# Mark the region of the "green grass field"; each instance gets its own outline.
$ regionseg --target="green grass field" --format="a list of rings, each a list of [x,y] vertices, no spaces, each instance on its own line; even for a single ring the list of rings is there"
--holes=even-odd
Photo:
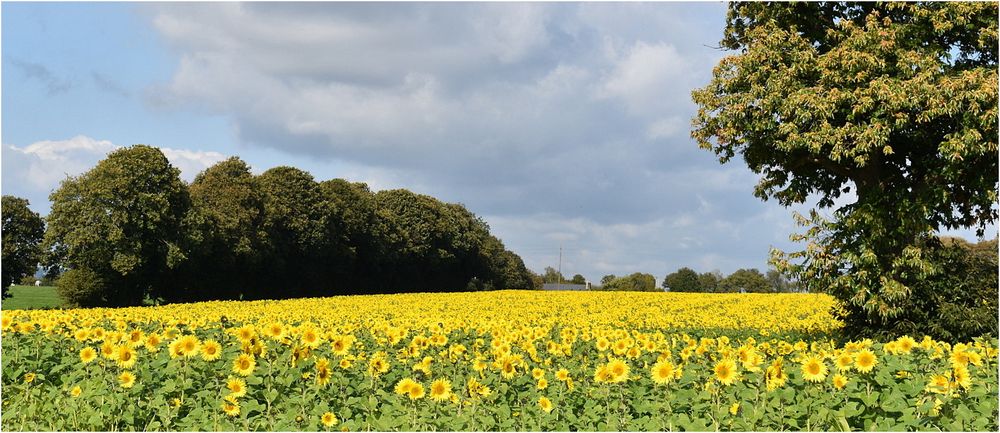
[[[22,309],[54,308],[58,308],[63,305],[63,301],[59,296],[55,286],[34,286],[14,285],[9,289],[10,297],[3,300],[0,306],[3,310]]]

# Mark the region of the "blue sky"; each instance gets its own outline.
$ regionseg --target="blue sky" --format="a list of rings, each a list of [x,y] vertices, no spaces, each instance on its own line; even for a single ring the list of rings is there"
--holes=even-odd
[[[726,17],[723,3],[615,4],[258,4],[2,3],[2,192],[29,198],[35,210],[48,213],[47,196],[65,176],[82,173],[115,147],[141,143],[159,146],[189,181],[202,169],[230,155],[240,156],[258,172],[282,164],[309,170],[317,179],[341,178],[366,182],[375,189],[404,188],[468,206],[535,272],[557,264],[561,244],[563,274],[580,273],[595,282],[608,273],[652,272],[658,278],[682,266],[728,273],[742,267],[765,268],[769,247],[796,248],[786,239],[795,229],[790,210],[751,196],[756,177],[736,161],[724,166],[687,136],[694,108],[689,91],[708,82],[712,68],[725,53],[716,49]]]

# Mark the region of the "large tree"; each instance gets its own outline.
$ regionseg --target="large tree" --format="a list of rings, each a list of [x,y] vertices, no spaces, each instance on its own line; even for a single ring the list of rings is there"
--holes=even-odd
[[[187,217],[186,231],[189,260],[185,266],[186,290],[167,294],[168,300],[233,299],[251,297],[260,290],[259,285],[261,277],[260,271],[266,260],[262,253],[267,245],[267,235],[263,229],[264,211],[263,196],[248,165],[238,158],[233,157],[213,165],[197,175],[189,188],[192,204],[192,214]]]
[[[799,220],[809,230],[792,238],[807,242],[806,250],[787,254],[775,250],[771,261],[781,270],[790,271],[812,291],[828,291],[843,301],[850,333],[891,327],[908,305],[913,286],[942,272],[928,259],[924,245],[937,229],[975,227],[981,234],[997,217],[997,81],[997,3],[862,3],[822,2],[814,3],[730,3],[722,47],[735,51],[719,62],[708,85],[692,93],[699,108],[692,135],[702,147],[713,150],[724,163],[739,155],[760,179],[754,194],[787,206],[816,196],[820,207],[830,207],[844,194],[855,193],[855,202],[839,207],[829,221],[814,211]]]
[[[378,212],[373,194],[365,183],[354,183],[341,179],[334,179],[320,182],[320,187],[325,199],[331,204],[327,208],[331,231],[339,227],[339,233],[330,233],[338,238],[339,248],[326,258],[327,264],[337,271],[333,289],[334,293],[355,293],[364,292],[379,285],[380,278],[392,272],[391,264],[382,259],[391,254],[391,235],[393,226]]]
[[[322,293],[321,287],[324,282],[323,256],[332,240],[328,218],[331,213],[327,207],[333,205],[325,199],[320,186],[308,172],[288,166],[279,166],[267,170],[256,178],[256,184],[261,193],[264,213],[262,227],[268,238],[264,250],[265,257],[261,282],[265,292],[256,294],[258,298],[315,296]]]
[[[146,296],[154,296],[177,287],[179,283],[175,271],[186,259],[183,248],[183,221],[190,207],[190,198],[186,187],[179,177],[179,170],[171,165],[159,149],[144,144],[115,150],[92,169],[78,177],[66,179],[50,196],[52,206],[44,241],[53,265],[68,269],[59,282],[59,292],[68,302],[78,305],[140,305]]]
[[[34,274],[36,270],[41,257],[40,243],[44,234],[44,223],[40,215],[30,209],[28,200],[10,195],[3,195],[0,205],[2,216],[2,225],[0,229],[2,233],[2,276],[0,298],[7,298],[9,286],[25,276]]]
[[[668,289],[673,292],[695,292],[708,291],[700,285],[699,276],[694,270],[686,267],[682,267],[677,271],[670,274],[666,275],[662,283],[663,289]]]

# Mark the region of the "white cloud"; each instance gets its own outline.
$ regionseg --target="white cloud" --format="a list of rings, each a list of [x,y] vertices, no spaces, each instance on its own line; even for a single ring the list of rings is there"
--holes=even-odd
[[[687,62],[673,45],[666,43],[648,43],[644,41],[637,41],[616,63],[603,85],[600,95],[604,97],[619,98],[623,100],[631,113],[638,115],[654,115],[668,109],[679,100],[678,96],[691,88],[686,86],[685,73],[689,66]]]
[[[674,137],[680,134],[686,133],[687,122],[678,117],[670,117],[657,120],[651,123],[647,128],[647,137],[650,139],[658,139]]]
[[[94,139],[81,135],[65,140],[48,140],[36,142],[22,148],[10,145],[4,145],[5,172],[12,170],[15,174],[9,177],[19,182],[27,183],[33,190],[52,190],[60,181],[68,176],[75,176],[85,171],[110,151],[117,147],[109,141]],[[8,178],[6,172],[4,177]]]
[[[4,194],[11,194],[28,198],[35,210],[47,213],[48,205],[47,196],[58,187],[61,181],[68,177],[77,176],[92,168],[110,152],[121,147],[108,140],[101,140],[81,135],[64,140],[47,140],[35,142],[23,147],[3,144],[3,170],[2,177]],[[190,181],[201,171],[219,161],[224,160],[225,156],[217,152],[180,149],[160,148],[171,164],[180,169],[182,179]]]
[[[546,27],[546,13],[543,5],[535,3],[518,3],[516,4],[493,4],[483,5],[482,13],[476,15],[473,21],[474,27],[483,39],[483,46],[490,52],[502,63],[511,63],[521,60],[532,51],[543,47],[547,44],[549,39]]]
[[[226,156],[220,153],[212,151],[197,151],[180,149],[160,148],[161,151],[173,166],[177,167],[181,172],[181,177],[188,181],[193,180],[196,175],[207,168],[227,158]]]

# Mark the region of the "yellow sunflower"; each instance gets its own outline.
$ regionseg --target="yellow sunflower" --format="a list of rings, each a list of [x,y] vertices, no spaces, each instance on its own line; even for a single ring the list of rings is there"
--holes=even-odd
[[[925,389],[926,391],[939,394],[947,394],[951,389],[951,383],[947,375],[938,374],[931,377],[929,382]]]
[[[836,357],[835,366],[838,371],[848,371],[852,369],[854,364],[854,357],[849,353],[845,352]]]
[[[159,344],[161,343],[161,339],[159,335],[155,334],[150,334],[145,337],[144,345],[145,349],[149,352],[155,352],[159,351]]]
[[[972,385],[971,377],[968,368],[964,366],[954,366],[952,372],[955,383],[963,389],[968,390]]]
[[[285,334],[285,329],[283,324],[276,322],[271,322],[265,329],[265,335],[273,339],[278,340],[282,339]]]
[[[231,417],[235,417],[239,415],[240,411],[239,403],[227,399],[222,402],[221,407],[222,411],[227,415]]]
[[[201,343],[197,337],[193,335],[184,335],[177,340],[177,351],[179,355],[186,357],[195,357],[200,351],[201,347]]]
[[[611,376],[610,382],[615,383],[626,381],[629,377],[630,367],[623,361],[619,359],[611,359],[606,366]]]
[[[543,377],[544,377],[545,371],[537,367],[532,370],[532,377],[537,380]]]
[[[101,354],[104,358],[109,359],[114,359],[116,347],[109,341],[105,341],[102,345],[100,351],[101,349]]]
[[[245,382],[241,379],[230,376],[227,381],[226,388],[230,391],[230,395],[236,398],[242,397],[247,393],[247,388]]]
[[[305,329],[302,333],[301,338],[301,343],[304,345],[314,349],[320,345],[321,341],[318,332],[313,328],[310,327]]]
[[[450,381],[443,379],[439,379],[434,381],[431,385],[430,392],[430,398],[436,401],[440,401],[447,400],[451,395],[451,385]]]
[[[537,380],[536,389],[541,390],[545,390],[548,386],[548,381],[544,377]]]
[[[326,427],[331,427],[335,425],[339,422],[337,418],[333,413],[329,412],[325,412],[321,417],[321,423]]]
[[[866,349],[857,353],[855,360],[855,368],[860,372],[864,373],[868,373],[872,371],[874,367],[877,363],[877,359],[875,355],[872,351]]]
[[[896,340],[896,344],[897,350],[900,354],[909,354],[912,350],[917,344],[917,343],[912,337],[908,336],[903,336]]]
[[[550,399],[546,397],[542,396],[543,397],[540,397],[538,402],[539,406],[544,412],[549,413],[551,412],[554,406]]]
[[[424,387],[419,383],[414,383],[408,390],[408,396],[411,400],[415,400],[420,399],[424,397],[425,393]]]
[[[252,339],[256,336],[256,332],[252,325],[244,325],[236,330],[235,333],[237,338],[241,343],[246,344],[250,343]]]
[[[801,366],[801,370],[804,380],[811,382],[819,382],[824,380],[828,372],[827,368],[823,362],[822,359],[816,356],[810,356],[804,360]]]
[[[669,383],[674,377],[674,365],[669,361],[664,360],[654,364],[651,369],[651,373],[654,383],[661,385]]]
[[[326,358],[322,358],[317,361],[315,366],[316,374],[316,382],[320,387],[327,385],[331,379],[332,373],[329,367],[329,362]]]
[[[611,345],[610,341],[607,338],[601,337],[597,339],[596,344],[596,348],[600,351],[606,351]]]
[[[214,361],[220,358],[222,354],[222,349],[221,344],[213,340],[207,340],[202,344],[201,348],[202,358],[206,361]]]
[[[234,359],[232,371],[243,376],[249,376],[253,371],[256,365],[254,357],[245,353],[240,353],[236,359]]]
[[[134,386],[136,378],[131,372],[125,371],[118,377],[120,385],[124,388],[130,388]]]
[[[336,336],[331,343],[331,349],[333,353],[338,356],[342,356],[346,355],[349,351],[352,344],[351,340],[346,336]]]
[[[716,380],[724,385],[732,385],[737,379],[737,368],[735,362],[730,359],[725,359],[715,365],[714,370]]]
[[[79,352],[79,357],[82,363],[87,364],[95,360],[97,356],[96,351],[91,347],[85,347]]]
[[[417,382],[409,378],[404,378],[397,383],[394,390],[396,394],[403,395],[408,395],[410,390],[413,386],[417,384]]]
[[[848,381],[847,377],[843,375],[838,373],[833,376],[832,381],[834,387],[839,390],[843,389],[847,385]]]
[[[561,381],[565,381],[569,378],[569,374],[568,370],[564,368],[560,368],[556,373],[555,375],[557,379]]]
[[[386,352],[378,351],[370,358],[369,363],[368,374],[374,377],[376,377],[389,371],[390,365]]]
[[[114,359],[116,363],[120,368],[129,369],[133,367],[137,360],[136,352],[129,345],[123,345],[116,348]]]

